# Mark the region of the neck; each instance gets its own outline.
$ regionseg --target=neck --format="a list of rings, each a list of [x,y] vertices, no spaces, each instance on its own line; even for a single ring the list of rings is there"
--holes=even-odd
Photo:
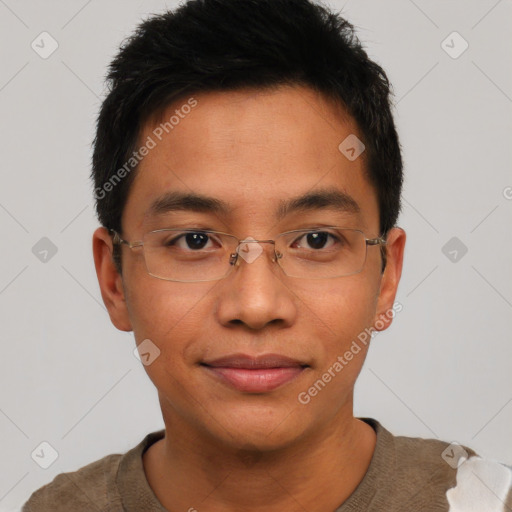
[[[369,466],[375,448],[376,434],[370,426],[351,415],[347,418],[336,418],[322,431],[303,437],[293,444],[281,449],[269,451],[247,450],[221,445],[218,440],[207,439],[190,429],[189,425],[180,425],[175,418],[166,422],[166,434],[165,438],[151,446],[143,456],[144,467],[149,483],[162,505],[170,511],[181,510],[218,512],[293,511],[312,511],[335,510],[348,498],[363,478]]]

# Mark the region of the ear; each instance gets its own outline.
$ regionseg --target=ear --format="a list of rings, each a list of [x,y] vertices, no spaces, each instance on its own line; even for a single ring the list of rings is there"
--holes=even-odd
[[[93,252],[95,267],[103,301],[108,311],[111,321],[119,330],[131,332],[132,328],[125,299],[124,287],[122,278],[115,266],[112,255],[113,249],[112,238],[106,228],[101,227],[96,229],[93,235]]]
[[[381,278],[381,282],[377,304],[376,313],[373,324],[376,331],[381,331],[386,329],[391,325],[394,314],[402,309],[401,305],[394,305],[395,298],[402,271],[403,260],[406,238],[406,234],[404,230],[400,228],[393,228],[388,232],[386,250],[387,260],[385,269]]]

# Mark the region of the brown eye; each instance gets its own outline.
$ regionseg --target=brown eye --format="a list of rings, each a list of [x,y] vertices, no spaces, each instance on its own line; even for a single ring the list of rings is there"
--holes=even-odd
[[[298,244],[298,247],[301,248],[319,250],[329,248],[333,245],[327,245],[329,242],[329,237],[337,241],[337,238],[333,234],[323,231],[319,231],[317,232],[313,232],[307,233],[301,236],[298,240],[303,241]]]
[[[176,247],[180,249],[194,251],[198,251],[211,248],[207,243],[213,241],[213,237],[206,232],[191,231],[187,232],[184,232],[177,236],[171,239],[164,240],[162,244],[166,247]]]

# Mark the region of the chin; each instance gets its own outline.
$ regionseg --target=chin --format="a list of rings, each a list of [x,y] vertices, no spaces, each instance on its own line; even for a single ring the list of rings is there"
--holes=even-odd
[[[217,414],[214,422],[208,421],[206,425],[210,434],[217,438],[216,442],[220,442],[234,449],[252,451],[267,452],[287,448],[300,440],[313,426],[309,429],[301,422],[296,414],[290,414],[290,410],[271,410],[263,408],[252,408],[252,410],[242,412],[234,410],[221,415]],[[210,429],[215,425],[217,427],[214,432]]]

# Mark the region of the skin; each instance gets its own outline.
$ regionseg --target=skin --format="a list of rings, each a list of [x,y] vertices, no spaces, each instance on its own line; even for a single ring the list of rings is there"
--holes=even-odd
[[[372,427],[353,417],[353,389],[368,349],[364,347],[306,406],[298,402],[297,397],[313,385],[361,333],[381,318],[378,331],[388,328],[392,320],[384,314],[392,308],[401,274],[406,232],[394,227],[387,235],[387,267],[382,275],[380,247],[368,247],[366,264],[360,273],[335,279],[311,280],[287,277],[271,259],[271,245],[262,243],[265,253],[252,263],[241,262],[228,277],[214,282],[182,283],[157,279],[147,274],[141,250],[122,247],[123,269],[122,277],[113,266],[111,238],[104,228],[98,228],[93,235],[93,253],[102,296],[114,326],[123,331],[133,330],[137,345],[148,337],[162,352],[145,370],[157,389],[167,436],[144,453],[143,462],[148,481],[161,503],[169,510],[248,511],[324,511],[336,509],[352,493],[365,475],[375,448],[376,437]],[[365,175],[363,156],[349,162],[337,147],[350,134],[359,134],[356,124],[342,109],[309,88],[285,86],[275,90],[202,93],[193,96],[199,104],[142,160],[122,215],[123,239],[140,240],[145,232],[179,223],[228,232],[242,238],[269,239],[285,231],[320,224],[359,228],[369,238],[380,236],[377,194]],[[295,379],[268,393],[243,393],[211,377],[199,362],[236,353],[259,354],[277,353],[305,362],[310,366]],[[350,194],[360,206],[359,215],[324,209],[293,214],[278,222],[273,215],[279,201],[327,186]],[[146,215],[149,205],[166,190],[201,193],[227,201],[233,210],[228,216],[191,212],[172,212],[155,219]],[[144,141],[156,126],[155,121],[146,125],[139,140]],[[162,116],[167,119],[184,101],[171,104]]]

